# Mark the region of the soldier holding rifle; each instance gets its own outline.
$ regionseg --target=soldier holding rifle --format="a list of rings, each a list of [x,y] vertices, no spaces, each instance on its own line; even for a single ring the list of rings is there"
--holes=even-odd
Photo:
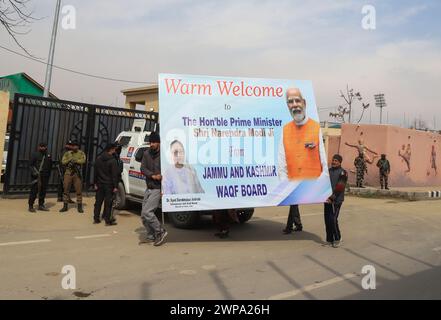
[[[31,189],[28,202],[29,206],[28,212],[35,213],[34,203],[38,195],[38,210],[43,211],[49,211],[44,205],[47,187],[52,167],[52,160],[51,155],[47,153],[47,145],[44,143],[40,143],[38,147],[38,151],[33,154],[30,161],[31,179],[32,177],[31,185]]]
[[[72,141],[69,140],[61,151],[60,154],[61,154],[58,158],[58,163],[57,168],[59,179],[59,183],[57,187],[57,201],[59,202],[63,202],[64,184],[64,179],[65,167],[62,163],[62,156],[67,152],[71,150],[71,145]],[[69,193],[68,196],[68,203],[74,203],[71,199]]]
[[[60,212],[66,212],[68,209],[69,192],[73,183],[75,189],[77,200],[77,207],[79,213],[84,213],[82,202],[82,166],[86,161],[86,156],[84,152],[79,149],[79,143],[74,140],[71,144],[72,149],[64,154],[62,159],[62,163],[66,168],[64,175],[64,198],[63,196],[64,205]]]

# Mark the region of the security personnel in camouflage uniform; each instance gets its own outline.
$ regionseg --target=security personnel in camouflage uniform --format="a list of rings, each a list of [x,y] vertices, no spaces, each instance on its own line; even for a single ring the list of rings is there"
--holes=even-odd
[[[386,159],[386,155],[384,154],[382,154],[380,159],[379,159],[377,163],[377,167],[379,168],[380,181],[381,189],[383,189],[383,185],[387,191],[388,189],[389,191],[388,184],[388,176],[390,173],[390,164],[388,160]]]
[[[71,142],[72,150],[68,151],[64,154],[62,159],[62,163],[66,168],[64,175],[64,196],[63,194],[64,205],[60,212],[66,212],[68,209],[68,205],[69,193],[73,183],[76,193],[77,199],[78,212],[83,214],[82,197],[82,181],[81,176],[82,166],[86,161],[86,157],[84,152],[79,149],[79,143],[75,142]]]
[[[63,202],[64,187],[64,183],[63,182],[65,170],[65,166],[62,165],[62,158],[63,156],[66,152],[71,150],[71,145],[72,141],[70,140],[69,140],[61,151],[58,160],[57,168],[59,177],[59,183],[57,187],[57,201],[59,202]],[[74,203],[71,199],[69,193],[68,203]]]
[[[366,160],[364,159],[364,155],[361,153],[359,153],[358,157],[355,158],[354,163],[354,164],[356,168],[356,187],[364,188],[363,184],[364,180],[364,174],[367,173],[367,169]]]

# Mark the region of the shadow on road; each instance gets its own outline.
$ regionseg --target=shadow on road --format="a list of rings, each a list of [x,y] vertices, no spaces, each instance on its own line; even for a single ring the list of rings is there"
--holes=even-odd
[[[288,235],[281,233],[285,224],[260,218],[251,220],[243,224],[232,224],[231,227],[229,237],[225,239],[220,239],[213,234],[217,232],[216,227],[209,216],[203,216],[197,228],[188,230],[182,229],[178,229],[166,221],[166,227],[169,234],[167,238],[167,242],[172,242],[176,243],[183,242],[223,242],[246,241],[292,241],[301,240],[312,241],[319,244],[324,243],[320,236],[309,232],[304,229],[302,232],[294,232]],[[140,227],[134,230],[139,235],[139,240],[143,240],[146,234],[145,228],[142,225],[140,219]]]
[[[368,300],[372,299],[379,300],[389,300],[393,299],[406,300],[410,299],[415,300],[432,299],[441,299],[441,266],[437,266],[408,276],[403,276],[398,279],[394,280],[381,279],[381,283],[377,285],[376,289],[372,290],[361,290],[357,293],[348,296],[342,297],[342,299],[355,300]]]

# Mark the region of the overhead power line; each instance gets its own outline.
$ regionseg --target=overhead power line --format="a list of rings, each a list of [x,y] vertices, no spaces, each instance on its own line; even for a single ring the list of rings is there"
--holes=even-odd
[[[128,83],[149,84],[156,84],[156,82],[136,81],[120,79],[109,77],[97,75],[90,74],[88,73],[82,72],[67,68],[55,65],[52,65],[54,68],[80,75],[98,79],[111,81]],[[33,57],[27,56],[25,55],[5,47],[0,45],[0,48],[4,50],[22,57],[45,65],[49,64],[45,62]]]

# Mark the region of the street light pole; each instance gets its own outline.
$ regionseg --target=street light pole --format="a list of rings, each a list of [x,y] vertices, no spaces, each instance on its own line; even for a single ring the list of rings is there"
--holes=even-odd
[[[43,96],[45,97],[49,97],[50,86],[51,84],[52,70],[54,55],[56,40],[57,31],[59,18],[60,7],[61,5],[61,0],[57,0],[56,6],[53,26],[51,38],[50,47],[47,64],[45,81],[44,88],[44,92]]]

